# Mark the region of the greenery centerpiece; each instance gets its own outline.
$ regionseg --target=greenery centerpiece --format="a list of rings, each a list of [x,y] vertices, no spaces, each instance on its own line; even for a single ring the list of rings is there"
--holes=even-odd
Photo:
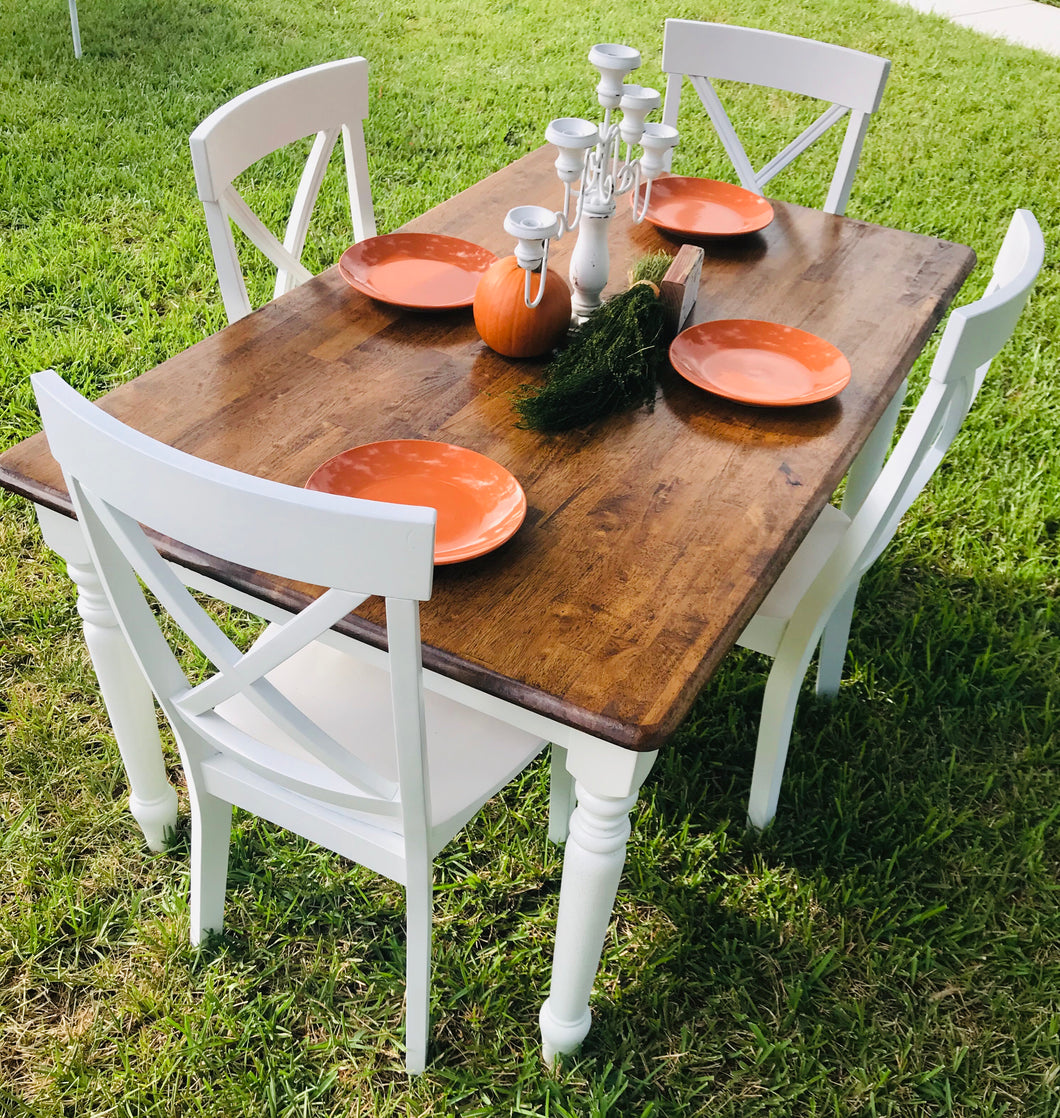
[[[653,407],[659,372],[666,362],[666,347],[670,339],[670,318],[660,298],[659,286],[672,258],[666,254],[656,254],[640,260],[631,273],[631,286],[603,303],[572,331],[567,345],[548,363],[542,385],[525,386],[514,405],[523,426],[550,434],[584,426],[608,416],[640,406]]]

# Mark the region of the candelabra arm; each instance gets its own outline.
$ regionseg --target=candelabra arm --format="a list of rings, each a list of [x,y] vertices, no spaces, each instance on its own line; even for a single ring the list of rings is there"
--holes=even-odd
[[[550,239],[559,233],[561,216],[539,206],[520,206],[509,211],[504,222],[505,231],[517,239],[515,251],[516,262],[524,269],[524,301],[528,309],[535,309],[540,303],[544,295]],[[540,274],[540,285],[536,298],[531,298],[531,275],[536,272]]]
[[[536,273],[528,269],[525,271],[524,292],[524,301],[527,309],[534,309],[540,304],[544,295],[550,239],[544,239],[539,273]],[[539,274],[540,278],[538,291],[536,297],[532,299],[531,292],[532,278],[533,274]]]
[[[628,158],[620,169],[615,190],[616,195],[626,194],[640,182],[639,163]]]
[[[596,149],[597,153],[601,160],[606,159],[606,154],[609,149],[611,126],[611,110],[609,107],[604,109],[604,118],[602,123],[599,128],[599,140]]]
[[[672,125],[646,122],[646,115],[661,106],[661,95],[653,89],[624,81],[627,75],[641,64],[640,52],[620,44],[597,44],[589,51],[589,60],[601,76],[595,92],[604,117],[599,125],[580,117],[555,118],[546,129],[546,139],[558,149],[554,167],[564,187],[563,211],[550,212],[542,207],[519,207],[509,212],[504,228],[520,241],[515,256],[526,271],[524,299],[531,310],[541,302],[547,268],[548,240],[578,228],[578,238],[571,256],[572,309],[576,318],[583,321],[601,303],[609,272],[608,232],[618,197],[630,191],[634,224],[644,221],[650,204],[652,180],[660,174],[679,135]],[[531,272],[541,272],[541,290],[531,299]],[[574,184],[578,182],[578,196],[573,216],[570,212]],[[621,110],[621,122],[613,123],[613,109]],[[644,149],[640,159],[633,158],[636,147]]]
[[[606,168],[606,172],[601,189],[603,197],[611,197],[621,192],[620,187],[622,169],[620,163],[620,141],[615,140],[619,133],[619,126],[610,124],[608,118],[602,130],[604,152],[601,165]],[[606,115],[610,118],[610,109]]]
[[[590,156],[587,152],[585,163],[579,184],[579,191],[573,219],[569,221],[567,216],[570,211],[572,184],[568,182],[564,182],[564,202],[562,212],[556,211],[556,217],[559,223],[559,230],[557,234],[557,239],[561,238],[565,233],[574,231],[579,225],[583,208],[583,200],[585,195],[587,174],[586,170]]]
[[[639,224],[643,222],[649,207],[653,178],[646,179],[643,201],[638,208],[638,200],[642,175],[639,160],[634,166],[634,183],[631,195],[631,202],[633,210],[633,224]]]

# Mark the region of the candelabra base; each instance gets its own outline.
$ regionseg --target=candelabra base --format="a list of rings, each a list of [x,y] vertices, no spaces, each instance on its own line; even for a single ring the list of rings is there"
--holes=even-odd
[[[582,321],[601,305],[603,292],[608,280],[610,264],[609,253],[609,227],[615,212],[615,203],[612,197],[606,200],[584,200],[577,241],[572,256],[569,275],[572,289],[572,309],[576,321]]]

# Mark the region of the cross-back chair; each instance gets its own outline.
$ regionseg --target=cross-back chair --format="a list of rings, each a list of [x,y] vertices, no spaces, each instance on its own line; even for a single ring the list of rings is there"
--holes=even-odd
[[[1028,210],[1018,210],[1012,219],[983,298],[951,312],[924,391],[876,482],[852,518],[833,506],[826,506],[737,643],[774,658],[763,699],[748,812],[750,822],[761,829],[775,817],[799,691],[811,658],[837,607],[855,593],[860,579],[893,538],[900,521],[933,474],[957,434],[996,355],[1011,336],[1044,259],[1044,242],[1038,223]],[[833,664],[819,677],[818,693],[831,694],[838,689],[848,632],[844,624],[841,640],[832,645]]]
[[[89,403],[50,370],[32,377],[51,451],[61,465],[98,575],[120,626],[176,736],[185,770],[191,809],[191,942],[222,926],[233,805],[272,821],[403,884],[407,899],[406,1066],[415,1073],[425,1067],[429,1013],[433,859],[491,796],[528,765],[546,743],[533,735],[423,689],[418,603],[432,595],[435,510],[339,497],[257,479],[186,455],[132,430]],[[178,571],[160,556],[143,526],[229,562],[328,589],[301,611],[269,627],[245,654],[234,645],[188,591]],[[388,651],[357,658],[342,649],[330,627],[371,594],[385,597]],[[142,585],[213,665],[203,682],[190,681],[163,634]]]
[[[273,297],[278,297],[309,279],[312,273],[301,263],[309,222],[327,165],[341,131],[354,241],[376,235],[363,127],[368,111],[368,62],[356,57],[311,67],[267,82],[243,93],[211,113],[189,136],[198,195],[203,204],[217,273],[227,317],[231,323],[249,314],[252,309],[233,234],[233,223],[278,267]],[[261,220],[232,184],[235,178],[267,155],[315,133],[315,138],[298,186],[282,242]]]
[[[761,195],[770,180],[849,113],[848,125],[824,206],[825,213],[844,214],[871,115],[878,108],[890,68],[889,60],[840,46],[770,31],[680,19],[667,19],[665,24],[662,67],[667,76],[663,122],[677,126],[683,80],[687,77],[700,98],[744,188]],[[788,91],[831,104],[813,123],[758,171],[754,169],[712,82],[726,80]]]

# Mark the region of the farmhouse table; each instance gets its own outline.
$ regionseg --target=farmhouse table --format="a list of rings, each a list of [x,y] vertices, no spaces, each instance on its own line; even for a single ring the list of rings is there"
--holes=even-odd
[[[777,202],[774,221],[759,234],[709,243],[693,320],[761,318],[809,330],[837,345],[851,361],[852,381],[836,399],[800,408],[755,409],[708,395],[668,370],[655,405],[558,437],[517,428],[510,394],[537,377],[543,362],[512,361],[483,346],[469,311],[418,314],[375,302],[348,287],[335,267],[104,396],[99,405],[138,430],[199,457],[297,486],[326,458],[357,444],[392,438],[431,438],[470,447],[502,463],[522,481],[530,505],[524,525],[501,549],[465,563],[437,567],[433,597],[421,609],[426,684],[552,740],[576,783],[576,803],[556,804],[554,838],[566,838],[551,987],[539,1017],[545,1058],[576,1049],[590,1028],[589,998],[625,857],[630,811],[653,762],[845,474],[847,503],[859,501],[881,465],[908,370],[975,263],[968,247]],[[152,702],[109,610],[80,537],[60,472],[38,434],[0,455],[0,484],[34,501],[46,542],[69,563],[88,644],[130,780],[130,809],[156,848],[176,819],[176,796],[165,777]],[[549,150],[542,147],[404,226],[406,230],[462,236],[502,255],[513,250],[501,221],[516,203],[562,204]],[[233,567],[170,544],[163,551],[184,567],[188,581],[270,617],[305,603],[314,590]],[[678,243],[620,208],[612,229],[611,292],[622,288],[629,263],[648,252],[675,251]],[[370,601],[329,635],[367,656],[384,646],[381,611]],[[566,272],[574,235],[554,243],[550,265]]]

